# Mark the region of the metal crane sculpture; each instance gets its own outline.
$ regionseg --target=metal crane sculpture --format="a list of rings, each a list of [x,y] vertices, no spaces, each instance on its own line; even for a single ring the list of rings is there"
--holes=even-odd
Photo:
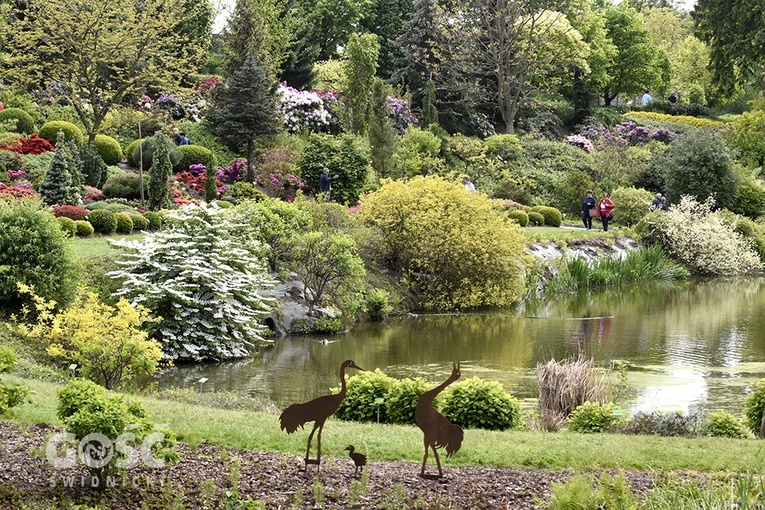
[[[346,394],[345,369],[352,368],[363,370],[351,360],[345,360],[340,367],[341,391],[336,394],[322,396],[305,403],[292,404],[283,411],[279,418],[281,430],[286,430],[288,434],[294,433],[298,427],[303,428],[306,423],[313,421],[314,425],[308,439],[305,460],[305,468],[306,472],[309,464],[314,464],[320,469],[321,451],[321,434],[326,420],[337,411]],[[318,428],[317,443],[317,459],[310,459],[309,456],[312,439]]]
[[[356,477],[358,472],[363,470],[367,463],[367,456],[363,454],[356,452],[353,445],[350,445],[344,449],[349,452],[349,456],[353,461],[355,465],[356,469],[354,472],[354,477]]]
[[[420,476],[424,478],[433,478],[432,476],[426,477],[425,470],[429,447],[435,457],[438,471],[437,479],[443,477],[437,448],[445,448],[447,455],[447,459],[460,449],[464,434],[462,429],[457,425],[452,424],[433,407],[433,402],[437,395],[452,383],[460,378],[460,366],[458,361],[453,366],[452,372],[445,382],[435,388],[424,393],[420,396],[415,411],[415,421],[424,434],[424,441],[425,451]]]

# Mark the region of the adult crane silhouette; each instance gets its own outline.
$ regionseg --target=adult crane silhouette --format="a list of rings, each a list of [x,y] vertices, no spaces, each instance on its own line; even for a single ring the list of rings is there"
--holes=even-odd
[[[340,367],[341,391],[336,394],[322,396],[305,403],[293,404],[286,408],[280,415],[280,424],[281,430],[286,430],[288,434],[294,433],[298,427],[303,428],[306,423],[313,421],[314,424],[308,439],[305,460],[305,467],[306,471],[309,464],[314,464],[320,469],[321,451],[321,435],[326,419],[337,411],[346,394],[345,369],[352,368],[363,370],[351,360],[345,360]],[[313,437],[318,428],[317,443],[317,459],[309,459],[309,453]]]
[[[367,462],[367,456],[358,452],[355,452],[355,449],[353,445],[350,445],[344,449],[349,452],[349,456],[353,461],[356,468],[354,474],[355,478],[360,469],[363,473],[363,469]]]
[[[453,364],[452,372],[445,382],[435,388],[424,393],[419,398],[415,411],[415,421],[424,434],[424,441],[425,451],[420,476],[425,479],[425,469],[430,447],[436,460],[438,471],[438,478],[442,478],[443,474],[437,449],[442,447],[446,449],[447,459],[460,449],[464,434],[462,429],[457,425],[451,423],[433,407],[433,402],[436,396],[452,383],[460,378],[460,366],[458,362]]]

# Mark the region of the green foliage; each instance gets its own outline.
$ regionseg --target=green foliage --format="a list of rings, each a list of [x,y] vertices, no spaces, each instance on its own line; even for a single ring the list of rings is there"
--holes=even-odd
[[[346,396],[335,415],[339,418],[350,421],[387,423],[386,400],[395,380],[381,372],[379,368],[374,371],[364,371],[347,379],[347,391]],[[339,392],[339,388],[335,388],[335,392]]]
[[[175,145],[167,136],[158,131],[151,139],[153,150],[151,167],[149,171],[150,177],[148,188],[148,208],[155,211],[169,207],[172,202],[171,195],[170,178],[172,174],[172,162],[171,153]]]
[[[391,299],[390,293],[382,289],[375,289],[370,290],[366,295],[366,308],[368,316],[372,321],[377,321],[384,320],[393,310],[393,306],[390,301]]]
[[[71,218],[61,216],[56,218],[62,231],[66,237],[73,238],[76,233],[76,226],[74,222]]]
[[[565,176],[562,181],[554,184],[553,195],[554,202],[560,210],[573,217],[581,216],[582,200],[585,195],[587,190],[592,190],[597,188],[595,181],[591,176],[581,171],[572,171]]]
[[[122,213],[116,213],[114,217],[115,217],[116,223],[115,233],[122,234],[130,234],[133,230],[133,222],[132,218],[128,214]]]
[[[539,212],[531,211],[527,213],[528,220],[528,224],[535,226],[543,226],[545,223],[545,219]]]
[[[80,128],[74,124],[64,121],[49,121],[42,125],[37,135],[54,143],[57,143],[57,135],[59,131],[63,132],[65,141],[73,141],[78,145],[82,143],[83,139],[83,134]]]
[[[406,378],[394,381],[385,398],[385,402],[387,423],[394,424],[406,424],[411,425],[415,424],[414,414],[416,406],[419,400],[420,396],[432,387],[420,378],[411,379]]]
[[[506,162],[511,162],[518,159],[521,155],[523,151],[523,147],[520,142],[519,138],[515,135],[509,134],[499,134],[488,137],[484,141],[486,149],[488,155],[497,157]]]
[[[733,169],[731,152],[721,137],[716,133],[699,130],[694,130],[679,136],[657,160],[655,164],[664,171],[667,197],[670,202],[675,203],[680,201],[681,196],[689,195],[699,201],[705,200],[709,196],[714,196],[717,206],[732,208],[735,204],[738,183]]]
[[[621,431],[626,434],[656,435],[668,437],[697,437],[701,431],[703,419],[700,413],[691,413],[687,414],[680,411],[670,412],[661,412],[657,411],[649,412],[640,411],[633,414],[627,423],[622,426]]]
[[[624,147],[618,144],[611,144],[596,151],[593,155],[596,171],[593,177],[608,189],[612,186],[634,187],[644,187],[650,190],[664,189],[664,175],[661,168],[651,164],[652,159],[662,153],[667,146],[658,142],[651,142],[646,145]],[[590,189],[597,189],[597,185]]]
[[[92,226],[95,232],[108,235],[114,233],[117,227],[117,220],[114,212],[104,209],[90,211],[86,219]]]
[[[744,409],[745,420],[748,427],[754,434],[760,436],[763,419],[763,413],[765,410],[765,378],[754,383],[748,394]]]
[[[193,144],[195,145],[187,145],[179,146],[178,149],[181,153],[182,157],[173,167],[173,171],[178,172],[183,171],[187,171],[190,165],[195,164],[203,164],[208,169],[215,166],[217,164],[217,160],[212,151],[200,145]]]
[[[392,174],[398,176],[404,176],[404,171],[410,177],[444,173],[447,167],[445,163],[439,156],[441,151],[442,143],[440,139],[430,131],[410,126],[406,131],[395,155],[396,169]]]
[[[442,310],[488,306],[506,306],[519,299],[524,285],[523,280],[527,258],[525,254],[525,238],[519,226],[508,220],[503,212],[495,209],[491,200],[484,196],[467,192],[460,183],[450,182],[436,176],[414,178],[407,182],[399,181],[385,182],[381,188],[366,197],[362,202],[361,217],[367,224],[380,230],[386,243],[387,263],[390,269],[402,275],[404,285],[419,295],[423,308]]]
[[[338,230],[342,230],[348,232],[354,231],[358,225],[355,217],[350,214],[347,207],[337,203],[317,201],[301,198],[294,201],[295,205],[310,215],[312,230],[332,232]]]
[[[332,199],[342,204],[351,205],[356,203],[366,183],[370,165],[369,156],[361,139],[348,135],[333,136],[312,134],[309,138],[306,146],[301,153],[298,162],[298,171],[302,180],[307,183],[309,191],[315,195],[319,193],[319,180],[323,168],[328,168],[330,175],[338,174],[340,178],[332,183]]]
[[[81,198],[81,185],[78,181],[79,170],[70,150],[60,136],[56,144],[56,151],[38,189],[41,197],[47,205],[77,205]]]
[[[650,205],[654,196],[652,193],[641,188],[640,189],[620,187],[614,190],[611,194],[612,199],[618,208],[618,219],[620,223],[629,226],[634,226],[650,212]]]
[[[88,221],[84,220],[75,220],[76,233],[78,236],[87,237],[94,233],[94,229],[92,225]]]
[[[622,471],[615,476],[605,472],[596,479],[589,475],[575,475],[563,483],[554,482],[551,486],[551,496],[549,501],[540,505],[541,510],[634,510],[638,507],[634,500],[633,492],[629,482]]]
[[[142,231],[148,229],[149,223],[145,216],[139,213],[131,213],[130,218],[132,221],[134,230]]]
[[[11,372],[15,369],[18,359],[16,355],[14,350],[10,346],[4,345],[0,345],[0,373],[6,373]]]
[[[752,248],[756,251],[759,256],[761,261],[765,261],[765,226],[761,222],[756,223],[749,219],[741,216],[736,216],[733,225],[734,231],[742,236],[746,240],[751,243]]]
[[[148,222],[148,230],[155,231],[161,229],[163,221],[162,216],[156,212],[152,211],[148,211],[142,214]]]
[[[745,173],[738,186],[738,194],[736,204],[730,209],[735,213],[744,215],[750,218],[757,218],[761,216],[765,210],[765,184],[759,179]]]
[[[35,122],[31,115],[27,112],[19,108],[10,107],[0,111],[0,125],[7,126],[13,125],[10,131],[26,134],[34,132]],[[55,134],[54,132],[52,140],[55,141]]]
[[[386,86],[382,80],[377,78],[372,89],[371,110],[369,124],[370,158],[372,167],[380,177],[389,177],[393,172],[395,165],[394,155],[397,149],[398,137],[396,131],[385,107],[386,96],[390,93],[390,86]]]
[[[243,181],[239,181],[230,186],[228,186],[224,195],[227,200],[234,204],[238,204],[244,201],[248,201],[257,202],[265,200],[269,198],[263,191],[256,189],[254,185],[251,183]]]
[[[621,415],[616,413],[621,410],[612,403],[608,403],[602,404],[598,402],[590,402],[588,401],[579,406],[567,418],[569,428],[572,432],[587,433],[597,433],[608,432],[616,429],[621,421]]]
[[[142,157],[144,171],[150,170],[154,160],[154,155],[157,145],[158,140],[163,141],[162,130],[156,132],[152,137],[134,141],[129,144],[126,150],[126,155],[127,161],[133,168],[139,168],[139,161]],[[180,148],[171,141],[168,147],[171,162],[174,166],[179,163],[183,157]]]
[[[211,164],[206,167],[205,181],[204,192],[205,202],[210,203],[217,199],[218,193],[217,176],[217,172],[216,167]]]
[[[507,213],[508,218],[518,223],[520,227],[524,227],[528,225],[529,221],[530,221],[529,216],[525,211],[519,210],[509,210]]]
[[[213,154],[214,159],[217,164],[227,165],[236,159],[236,154],[221,143],[216,134],[214,125],[207,121],[203,120],[199,122],[181,121],[178,125],[180,131],[185,133],[193,142],[193,146],[200,146],[209,149]]]
[[[343,94],[346,111],[346,123],[349,132],[358,135],[362,135],[366,133],[369,118],[370,104],[370,95],[378,65],[377,61],[379,54],[380,46],[377,35],[373,33],[366,33],[359,35],[355,32],[350,34],[345,49],[342,54],[344,75]]]
[[[754,110],[749,112],[745,112],[736,118],[732,125],[732,131],[728,134],[734,148],[738,149],[740,160],[751,168],[761,167],[765,166],[765,110]]]
[[[139,157],[138,149],[139,145],[147,139],[136,139],[129,144],[124,151],[127,163],[136,168],[138,167]],[[144,170],[148,170],[148,167],[145,167]]]
[[[450,421],[464,428],[478,428],[492,430],[519,429],[522,424],[522,413],[520,404],[516,398],[506,393],[501,383],[494,381],[485,381],[473,376],[474,378],[462,381],[447,388],[441,408],[444,415]]]
[[[27,386],[16,384],[8,384],[0,380],[0,415],[6,415],[11,408],[31,402],[31,399],[28,397],[31,392],[29,387]]]
[[[532,212],[536,212],[542,215],[544,219],[544,225],[555,227],[560,227],[562,220],[562,216],[561,212],[557,209],[553,207],[545,206],[532,206]]]
[[[742,420],[728,412],[723,410],[711,413],[707,418],[705,428],[706,434],[713,437],[724,437],[744,439],[751,438],[752,434],[743,423]]]
[[[16,311],[28,301],[18,292],[17,281],[34,287],[37,294],[50,300],[54,300],[61,306],[66,306],[72,298],[76,277],[76,272],[72,257],[58,223],[52,214],[44,210],[39,202],[26,199],[2,198],[0,202],[0,265],[3,269],[0,273],[0,308],[10,311]]]
[[[94,137],[93,143],[97,152],[106,165],[115,165],[123,160],[123,152],[119,142],[115,139],[109,136],[101,134],[99,134]]]
[[[84,184],[94,187],[100,188],[106,181],[108,177],[108,168],[106,164],[95,147],[91,144],[85,144],[80,151],[80,156],[82,163],[82,171]]]
[[[136,199],[140,198],[140,177],[138,173],[130,172],[120,172],[109,177],[103,185],[102,191],[107,198],[113,198]],[[146,190],[147,185],[148,175],[144,174],[144,186]]]

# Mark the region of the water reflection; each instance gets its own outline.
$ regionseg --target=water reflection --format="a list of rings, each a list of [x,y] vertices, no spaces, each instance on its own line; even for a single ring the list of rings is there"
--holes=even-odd
[[[521,310],[504,313],[425,315],[397,318],[381,324],[363,324],[352,332],[334,337],[324,346],[320,337],[285,337],[252,358],[229,363],[185,365],[168,370],[158,378],[161,387],[194,385],[200,377],[207,377],[206,389],[245,391],[270,398],[280,405],[310,399],[337,384],[337,370],[342,360],[350,358],[366,369],[379,368],[393,377],[422,377],[429,381],[439,381],[448,375],[452,360],[461,359],[463,377],[477,376],[502,382],[507,390],[530,403],[536,396],[535,364],[578,354],[594,357],[599,366],[608,366],[612,360],[625,360],[629,364],[630,406],[646,410],[689,410],[694,407],[741,411],[747,385],[765,376],[765,292],[764,279],[718,279],[671,285],[658,285],[571,295],[552,302],[526,304]]]

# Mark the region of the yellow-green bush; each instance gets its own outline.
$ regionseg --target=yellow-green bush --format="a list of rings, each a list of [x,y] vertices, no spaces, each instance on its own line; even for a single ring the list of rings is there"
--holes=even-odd
[[[58,132],[62,130],[66,141],[73,141],[79,145],[83,140],[83,134],[80,128],[74,124],[66,121],[48,121],[40,127],[38,134],[41,138],[45,138],[55,144],[56,142]]]
[[[18,133],[28,134],[34,131],[34,120],[29,113],[19,108],[7,108],[0,111],[0,124],[5,125],[6,128],[9,127],[14,131]]]
[[[92,225],[88,221],[84,220],[75,220],[75,224],[76,230],[77,235],[85,237],[92,235],[94,233],[94,229]]]
[[[121,234],[130,234],[134,228],[132,217],[125,213],[117,213],[115,215],[116,225],[115,232]]]
[[[467,192],[461,184],[449,181],[437,176],[415,177],[408,181],[384,181],[380,188],[363,199],[361,213],[363,222],[382,231],[389,257],[390,269],[400,273],[404,284],[421,299],[420,305],[427,309],[442,310],[469,308],[483,306],[506,306],[518,301],[524,290],[524,274],[528,258],[525,249],[525,238],[520,227],[495,208],[487,197]]]
[[[118,141],[111,137],[103,134],[95,135],[94,142],[93,142],[96,150],[106,165],[115,165],[123,159],[123,154],[122,149]]]
[[[562,220],[562,213],[556,208],[548,206],[532,206],[532,212],[536,212],[543,216],[544,220],[544,224],[553,227],[560,227]]]
[[[654,112],[635,111],[623,115],[625,118],[638,119],[645,119],[683,124],[704,129],[715,129],[724,127],[725,123],[709,119],[680,115],[676,116]]]
[[[511,210],[507,212],[507,217],[519,224],[519,226],[524,227],[528,225],[529,221],[529,215],[525,212],[521,210]]]
[[[444,399],[441,409],[444,415],[452,422],[464,428],[477,428],[491,430],[519,429],[522,422],[522,413],[520,404],[516,398],[505,392],[501,383],[494,381],[486,381],[473,377],[449,387],[444,394]]]
[[[638,189],[631,187],[621,187],[616,189],[611,193],[611,197],[616,206],[617,217],[619,222],[624,225],[631,226],[635,225],[649,213],[651,202],[654,196],[652,193],[642,188]]]
[[[66,217],[62,216],[56,218],[59,224],[61,229],[65,236],[71,238],[75,236],[76,232],[76,227],[75,223],[73,219]]]

